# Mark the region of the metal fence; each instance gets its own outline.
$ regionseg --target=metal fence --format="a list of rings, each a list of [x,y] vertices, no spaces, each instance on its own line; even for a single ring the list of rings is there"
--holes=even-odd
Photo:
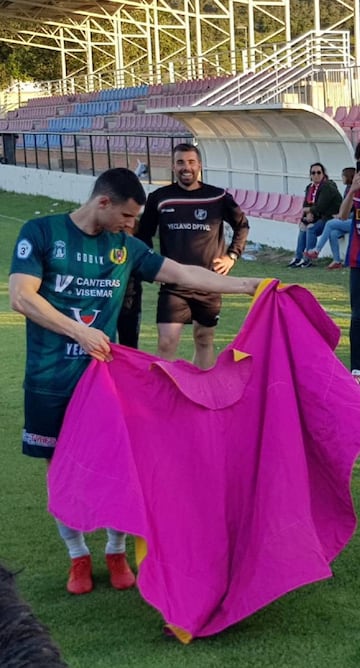
[[[171,157],[174,146],[179,142],[192,141],[193,137],[190,133],[164,134],[151,134],[139,133],[132,135],[128,133],[87,133],[21,132],[2,132],[0,136],[1,163],[33,168],[52,170],[81,174],[96,175],[109,168],[123,166],[133,170],[148,183],[171,180]]]

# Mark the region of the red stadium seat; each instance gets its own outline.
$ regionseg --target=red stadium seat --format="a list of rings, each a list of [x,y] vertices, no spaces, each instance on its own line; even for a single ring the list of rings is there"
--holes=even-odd
[[[268,216],[272,219],[279,220],[286,220],[287,213],[290,211],[292,203],[293,195],[287,194],[281,194],[277,208]]]
[[[270,192],[268,201],[265,208],[260,212],[260,217],[269,218],[270,218],[272,214],[277,208],[279,204],[281,195],[280,193],[271,193]]]
[[[348,113],[342,122],[342,127],[353,128],[357,121],[360,125],[360,106],[358,105],[353,105],[355,106],[351,107]]]
[[[233,192],[233,196],[237,204],[242,208],[242,206],[245,200],[247,194],[247,190],[245,189],[237,189]]]
[[[242,204],[242,208],[245,213],[247,213],[251,207],[255,204],[258,195],[258,191],[248,190],[246,194],[245,200],[244,200]]]
[[[300,222],[303,212],[303,207],[304,197],[294,195],[292,201],[291,208],[286,218],[287,222],[291,222],[296,223]]]
[[[343,122],[347,115],[347,107],[341,106],[336,109],[336,110],[334,118],[335,121],[342,125]]]
[[[261,211],[265,209],[268,201],[269,199],[269,193],[267,192],[259,192],[255,202],[253,206],[252,206],[248,209],[248,213],[253,216],[259,216]]]

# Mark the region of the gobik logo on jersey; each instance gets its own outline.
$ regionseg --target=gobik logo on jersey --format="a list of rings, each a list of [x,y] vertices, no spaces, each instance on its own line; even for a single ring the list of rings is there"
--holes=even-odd
[[[102,311],[93,309],[92,311],[92,315],[86,314],[82,314],[82,309],[72,307],[71,310],[73,311],[75,319],[78,323],[83,324],[84,324],[89,327],[94,323],[98,315],[98,314]]]
[[[127,258],[127,250],[125,246],[120,249],[115,248],[110,251],[110,258],[111,262],[119,265],[125,263]]]

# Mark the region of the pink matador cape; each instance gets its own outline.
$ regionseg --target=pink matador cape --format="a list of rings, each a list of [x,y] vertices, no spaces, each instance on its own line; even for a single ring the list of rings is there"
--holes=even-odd
[[[330,564],[353,536],[356,520],[350,490],[352,467],[360,451],[360,388],[333,352],[339,340],[339,330],[309,291],[297,285],[283,286],[276,279],[262,282],[241,330],[210,370],[202,371],[186,361],[167,362],[149,354],[114,344],[111,363],[92,362],[79,382],[68,409],[49,473],[49,510],[68,526],[88,532],[106,526],[140,537],[138,587],[144,599],[161,612],[166,623],[184,643],[195,637],[209,636],[241,620],[295,588],[332,576]]]

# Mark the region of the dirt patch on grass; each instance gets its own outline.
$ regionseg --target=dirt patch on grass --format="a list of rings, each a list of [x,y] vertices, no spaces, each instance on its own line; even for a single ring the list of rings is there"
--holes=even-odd
[[[256,254],[257,259],[262,262],[281,262],[281,261],[285,262],[289,261],[293,257],[293,253],[285,249],[277,249],[269,247],[263,246]]]

